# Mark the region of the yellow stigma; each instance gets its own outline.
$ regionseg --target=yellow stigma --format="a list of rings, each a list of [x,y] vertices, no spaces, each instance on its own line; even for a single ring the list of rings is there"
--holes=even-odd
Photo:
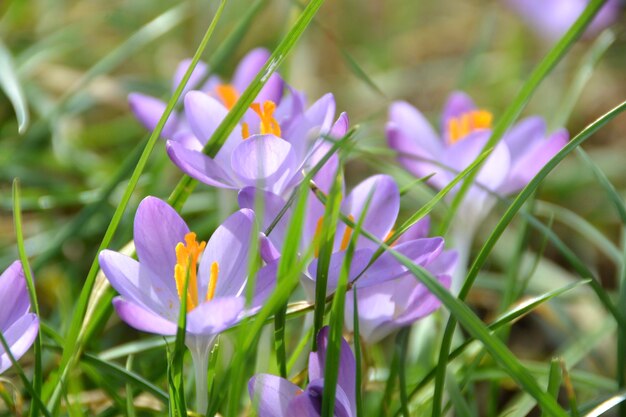
[[[469,134],[479,130],[491,128],[493,117],[492,113],[484,110],[476,110],[464,113],[458,117],[451,118],[448,122],[449,142],[453,144],[464,138]]]
[[[229,84],[220,84],[215,87],[215,93],[222,102],[226,108],[230,110],[235,104],[239,98],[239,94],[233,85]]]
[[[211,267],[210,274],[210,278],[209,282],[206,296],[206,300],[209,301],[213,299],[214,297],[218,279],[219,271],[219,266],[218,262],[212,262]]]
[[[271,134],[280,137],[281,135],[281,129],[279,123],[274,117],[274,113],[276,109],[276,105],[274,102],[267,100],[262,105],[259,103],[254,103],[249,107],[260,117],[260,134]],[[249,128],[247,123],[242,123],[242,137],[245,141],[250,135]]]
[[[342,237],[341,243],[340,250],[346,250],[351,239],[353,230],[352,227],[347,226]],[[348,217],[351,222],[354,222],[354,216],[350,215]]]
[[[206,245],[206,242],[197,242],[195,233],[191,232],[186,234],[184,238],[185,242],[179,242],[175,247],[177,263],[175,266],[174,275],[177,291],[180,299],[182,300],[185,284],[188,276],[186,300],[187,313],[191,311],[198,305],[198,295],[197,272],[198,260]]]

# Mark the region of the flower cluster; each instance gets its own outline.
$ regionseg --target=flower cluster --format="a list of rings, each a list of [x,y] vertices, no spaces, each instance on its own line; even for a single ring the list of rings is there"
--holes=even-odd
[[[172,207],[154,197],[143,199],[135,215],[134,234],[137,260],[106,249],[100,255],[100,266],[120,296],[112,301],[120,318],[138,330],[164,335],[175,335],[182,301],[186,302],[186,342],[196,363],[199,387],[206,388],[202,381],[210,349],[216,335],[254,314],[276,286],[276,276],[293,211],[288,202],[292,191],[331,148],[331,142],[345,135],[350,125],[345,112],[335,119],[335,100],[328,93],[308,107],[304,94],[273,75],[213,159],[202,150],[270,54],[259,48],[249,53],[237,68],[231,84],[220,81],[203,63],[194,71],[182,101],[183,110],[169,119],[163,132],[169,157],[183,172],[212,187],[237,190],[240,209],[221,224],[206,243],[198,239]],[[428,217],[410,226],[401,236],[395,236],[402,197],[393,177],[377,174],[356,185],[341,202],[340,213],[351,221],[340,221],[335,230],[327,276],[327,296],[335,293],[350,241],[354,240],[354,251],[348,275],[349,287],[345,311],[345,328],[351,333],[354,324],[353,291],[357,291],[358,322],[363,343],[370,345],[436,311],[441,303],[388,251],[376,252],[393,236],[390,248],[430,272],[444,288],[451,287],[457,264],[467,261],[454,250],[447,250],[442,237],[429,237]],[[443,110],[439,135],[417,109],[402,101],[390,105],[387,135],[389,146],[398,153],[398,161],[417,178],[427,177],[431,186],[442,188],[479,156],[491,134],[493,113],[477,107],[466,93],[453,92]],[[518,123],[507,133],[483,165],[460,211],[465,235],[471,235],[500,197],[520,190],[567,141],[569,135],[563,130],[547,135],[544,120],[532,116]],[[328,327],[318,334],[318,350],[309,354],[309,384],[304,389],[282,378],[260,373],[249,381],[250,394],[261,416],[320,415]],[[312,254],[300,280],[310,302],[315,299],[320,237],[326,208],[315,192],[329,193],[339,168],[339,158],[332,154],[313,177],[314,186],[308,199],[298,251],[302,257]],[[355,362],[349,345],[343,340],[334,414],[355,416]],[[154,128],[166,105],[154,98],[133,93],[130,97],[131,109],[149,130]],[[264,264],[252,280],[255,288],[247,289],[251,263]],[[260,259],[250,259],[250,246],[257,239],[260,246]],[[175,86],[190,63],[181,63],[174,79]],[[199,409],[206,406],[202,389],[197,391]],[[353,237],[355,224],[360,224],[365,233]],[[263,216],[254,215],[260,201]]]

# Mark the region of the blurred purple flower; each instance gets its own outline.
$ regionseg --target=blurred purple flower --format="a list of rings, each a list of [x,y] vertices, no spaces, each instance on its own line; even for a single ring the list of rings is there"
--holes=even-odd
[[[419,178],[435,173],[428,183],[439,189],[444,187],[461,171],[471,164],[480,154],[491,134],[491,113],[477,108],[469,96],[461,92],[451,94],[444,108],[441,121],[441,136],[437,133],[423,115],[407,102],[396,102],[391,105],[387,127],[387,135],[389,146],[398,152],[398,161],[410,172]],[[562,128],[547,136],[545,120],[534,115],[518,122],[507,132],[480,169],[475,181],[483,187],[472,186],[458,213],[462,220],[475,227],[484,217],[497,200],[492,193],[507,195],[518,191],[526,185],[539,171],[569,140],[568,132]]]
[[[207,64],[199,61],[180,97],[184,97],[187,92],[197,89],[212,97],[228,109],[232,108],[240,95],[254,78],[270,56],[270,52],[262,48],[258,48],[249,52],[240,62],[236,69],[231,84],[222,82],[218,76],[211,75],[203,86],[199,84],[209,75],[209,68]],[[139,121],[150,131],[154,130],[166,107],[166,102],[154,97],[138,93],[131,93],[128,98],[131,109]],[[260,102],[268,100],[279,103],[283,93],[283,82],[280,76],[274,73],[256,98]],[[189,125],[184,114],[171,113],[161,135],[166,138],[172,138],[177,134],[181,135],[190,130]],[[172,92],[177,88],[191,63],[191,59],[186,59],[179,64],[173,78],[171,88]]]
[[[310,353],[308,370],[310,382],[304,390],[287,380],[274,375],[260,374],[253,377],[248,383],[249,393],[253,403],[257,407],[259,417],[290,417],[294,416],[311,417],[321,417],[322,398],[324,385],[324,377],[329,327],[323,327],[318,335],[318,351]],[[342,340],[340,353],[338,377],[336,389],[334,415],[344,417],[356,417],[356,365],[354,356],[347,342]]]
[[[551,41],[555,41],[562,37],[565,33],[574,23],[588,5],[589,0],[506,0],[506,3],[515,11],[537,32],[545,38]],[[608,0],[593,20],[585,32],[585,36],[594,36],[617,20],[621,10],[620,0]]]
[[[30,313],[30,301],[23,269],[21,262],[15,260],[0,276],[0,330],[13,356],[18,361],[31,346],[37,335],[39,328],[39,319],[34,313]],[[11,359],[0,343],[0,374],[12,366]]]
[[[360,335],[363,340],[370,344],[377,342],[399,328],[409,325],[433,312],[440,307],[440,301],[422,284],[412,274],[407,273],[393,280],[363,288],[358,287],[357,291],[358,315]],[[446,288],[450,287],[453,271],[456,265],[457,255],[455,251],[442,251],[434,260],[426,265],[426,269]],[[424,218],[405,232],[395,244],[399,245],[412,240],[427,238],[429,230],[429,218]],[[353,292],[349,291],[346,296],[345,311],[345,323],[348,330],[353,332],[354,314]]]
[[[356,224],[364,214],[362,228],[381,240],[386,240],[392,232],[399,213],[400,203],[400,194],[396,182],[388,175],[376,175],[365,180],[356,186],[341,204],[341,212],[349,216]],[[349,278],[353,282],[358,276],[358,284],[360,288],[395,279],[405,274],[408,270],[396,260],[394,256],[387,252],[382,255],[366,270],[365,269],[379,245],[363,236],[358,237],[352,260]],[[398,242],[394,249],[411,259],[420,266],[427,266],[437,258],[443,249],[444,243],[442,237],[427,238],[421,237]],[[335,234],[334,248],[328,273],[328,290],[330,294],[336,288],[347,248],[353,233],[353,229],[340,221]],[[320,233],[325,206],[312,194],[309,199],[300,246],[300,250],[304,253],[311,245],[315,245]],[[264,242],[263,253],[267,260],[273,259],[282,249],[291,213],[289,209]],[[264,192],[264,213],[263,226],[265,230],[272,223],[286,203],[284,199],[270,192]],[[314,293],[318,261],[314,259],[308,267],[302,283],[311,297]],[[333,169],[322,169],[316,179],[316,183],[322,191],[328,193],[334,174]],[[239,203],[241,207],[253,208],[255,201],[255,189],[246,187],[239,194]],[[369,198],[370,200],[367,213],[363,212]],[[315,248],[316,259],[318,254]]]

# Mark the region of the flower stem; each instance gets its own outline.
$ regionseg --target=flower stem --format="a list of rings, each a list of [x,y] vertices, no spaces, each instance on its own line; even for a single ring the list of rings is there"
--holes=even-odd
[[[190,340],[188,340],[187,344],[191,354],[193,362],[195,375],[196,395],[196,411],[201,415],[205,415],[208,407],[208,369],[209,355],[213,344],[214,338],[208,339],[197,337],[189,337]]]

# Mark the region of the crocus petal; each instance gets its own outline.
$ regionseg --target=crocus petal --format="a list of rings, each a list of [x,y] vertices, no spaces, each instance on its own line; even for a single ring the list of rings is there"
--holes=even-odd
[[[207,94],[201,91],[191,91],[185,95],[185,114],[189,122],[190,128],[199,141],[203,146],[207,143],[228,112],[228,111],[219,101]],[[242,140],[239,129],[235,128],[223,144],[215,158],[218,163],[223,166],[229,166],[231,155],[233,150]]]
[[[389,252],[385,252],[361,275],[357,282],[360,287],[364,287],[377,284],[394,279],[405,273],[408,269],[397,260],[393,254]],[[433,238],[426,238],[405,242],[393,247],[394,251],[399,253],[412,260],[415,265],[426,266],[439,256],[444,247],[444,243],[443,239],[439,237]]]
[[[199,61],[196,65],[181,95],[182,98],[189,91],[198,88],[200,83],[206,76],[209,70],[209,68],[207,64],[201,61]],[[178,86],[181,82],[193,59],[189,58],[182,61],[178,65],[172,80],[172,91],[175,91]]]
[[[29,311],[30,307],[30,300],[27,290],[26,281],[22,265],[20,261],[14,261],[0,276],[0,331],[4,331],[21,317]]]
[[[37,335],[39,327],[39,318],[33,313],[24,315],[20,318],[11,326],[2,333],[8,347],[15,360],[21,358],[24,354],[32,345]],[[12,366],[12,362],[2,345],[0,345],[0,374]]]
[[[217,263],[218,269],[217,284],[215,288],[214,297],[233,296],[240,295],[246,279],[248,268],[250,264],[249,255],[250,242],[257,237],[252,235],[254,220],[254,213],[248,209],[242,209],[229,216],[215,231],[208,242],[201,258],[198,273],[199,280],[198,287],[200,298],[206,294],[213,263]]]
[[[435,275],[447,275],[452,276],[457,266],[458,258],[458,253],[453,250],[445,250],[447,251],[442,251],[438,257],[427,265],[428,271]]]
[[[330,134],[333,138],[340,139],[348,133],[349,125],[349,118],[346,112],[342,112],[331,129]]]
[[[527,150],[534,147],[537,143],[545,140],[546,126],[545,122],[541,117],[533,116],[524,119],[516,124],[506,133],[502,139],[506,144],[510,152],[512,165],[521,156],[525,154]]]
[[[233,151],[231,159],[231,165],[233,170],[244,184],[261,188],[280,194],[285,184],[297,170],[298,164],[292,146],[286,141],[272,135],[254,135],[239,144]]]
[[[441,130],[446,140],[449,140],[448,123],[453,118],[457,118],[466,113],[476,109],[476,105],[469,95],[460,91],[456,91],[450,94],[445,105],[444,106],[441,119]]]
[[[327,284],[327,295],[333,292],[336,288],[343,266],[346,253],[345,251],[332,253],[328,271]],[[371,259],[374,252],[372,249],[367,248],[363,249],[356,249],[353,255],[350,267],[349,280],[352,281],[363,271]],[[318,259],[314,259],[307,268],[309,279],[304,278],[303,284],[305,285],[305,290],[307,284],[304,284],[307,280],[312,282],[312,288],[315,288],[315,282],[314,280],[317,275]],[[360,277],[358,283],[364,277]]]
[[[390,124],[396,128],[404,139],[412,140],[421,149],[429,155],[438,155],[443,147],[443,143],[431,125],[423,115],[414,107],[408,103],[403,101],[392,102],[389,111],[389,118]]]
[[[238,193],[238,203],[241,208],[246,208],[262,212],[263,218],[260,225],[263,231],[267,230],[275,221],[287,203],[283,198],[269,191],[258,190],[254,187],[245,187]],[[267,237],[279,252],[282,248],[284,239],[291,215],[291,207],[287,211],[273,227],[270,234]],[[257,203],[256,198],[263,199]]]
[[[389,175],[376,175],[365,180],[355,187],[342,204],[342,212],[347,215],[352,215],[357,223],[364,214],[365,218],[362,222],[362,228],[380,239],[384,239],[392,229],[398,216],[400,204],[400,194],[396,182]],[[361,235],[357,243],[359,248],[368,247],[377,247],[378,245]],[[336,236],[337,242],[341,242],[347,225],[341,224],[338,228]],[[368,210],[365,212],[366,205]]]
[[[262,260],[267,263],[272,262],[276,260],[281,256],[280,251],[276,248],[272,242],[265,234],[261,233],[260,240],[260,245],[259,250]]]
[[[408,303],[402,314],[398,315],[396,322],[400,328],[410,324],[436,311],[441,305],[440,300],[434,295],[422,284],[418,283],[411,295]],[[440,275],[436,277],[440,284],[449,290],[451,283],[451,277],[448,275]],[[415,280],[417,279],[414,277],[407,277]]]
[[[547,163],[553,157],[566,145],[569,139],[569,133],[562,128],[547,139],[535,144],[533,148],[526,151],[524,155],[517,159],[511,168],[506,182],[500,186],[499,191],[504,194],[516,192],[525,186]]]
[[[177,331],[177,321],[178,311],[172,311],[171,321],[133,302],[128,301],[121,297],[114,297],[113,304],[115,310],[120,319],[130,326],[138,330],[160,335],[168,336],[175,335]]]
[[[310,143],[321,135],[328,134],[332,127],[336,106],[334,96],[329,93],[320,98],[303,113],[298,116],[283,133],[284,138],[293,145],[295,153],[299,161],[305,160]]]
[[[159,274],[155,273],[144,264],[140,263],[125,255],[109,250],[105,250],[100,253],[99,258],[100,265],[105,275],[113,287],[125,300],[170,320],[174,320],[178,313],[179,299],[175,288],[174,271],[163,271]]]
[[[391,299],[390,295],[387,290],[398,280],[365,288],[358,288],[357,294],[359,329],[359,334],[361,338],[369,344],[376,343],[392,331],[388,333],[384,333],[376,331],[385,323],[390,322],[393,318],[395,311],[395,306]],[[354,304],[353,299],[354,295],[354,291],[350,291],[346,294],[345,313],[345,322],[347,330],[352,332],[354,328]]]
[[[400,237],[396,242],[399,243],[403,243],[412,240],[418,239],[425,238],[429,235],[430,227],[430,217],[426,216],[411,226]]]
[[[240,62],[234,74],[232,83],[239,93],[242,93],[255,78],[270,57],[270,52],[263,48],[257,48],[249,52]],[[273,73],[254,101],[257,102],[263,102],[267,100],[273,101],[274,103],[279,104],[283,93],[283,82],[281,78],[277,73]]]
[[[212,300],[203,303],[187,314],[187,331],[194,334],[203,335],[210,335],[220,333],[238,322],[244,309],[245,301],[244,297],[217,297]]]
[[[342,338],[340,350],[338,375],[337,384],[342,389],[350,403],[350,408],[354,413],[356,393],[356,384],[355,380],[356,372],[356,364],[354,356],[350,347],[346,341]],[[317,351],[309,354],[309,377],[311,381],[323,378],[324,374],[327,346],[328,348],[328,339],[329,327],[325,326],[320,331],[317,337]]]
[[[309,393],[296,396],[290,403],[285,413],[285,416],[312,417],[321,417],[321,399],[316,392],[311,395]]]
[[[321,416],[322,397],[324,389],[324,380],[320,378],[311,381],[302,395],[293,400],[288,409],[288,416],[312,415],[307,413],[311,413],[314,409],[316,412],[315,417]],[[356,415],[355,399],[350,399],[340,385],[337,385],[335,392],[335,405],[333,415],[335,417],[351,417]],[[307,399],[307,401],[302,400],[300,397]]]
[[[261,307],[274,290],[276,287],[277,272],[279,263],[279,258],[259,270],[256,278],[254,291],[253,292],[254,295],[252,300],[251,311]]]
[[[175,247],[180,242],[184,242],[185,235],[189,233],[189,229],[184,221],[176,211],[165,202],[155,197],[148,196],[142,200],[137,210],[134,221],[134,241],[139,262],[145,265],[162,276],[173,277],[176,261]],[[174,279],[163,283],[171,292],[175,292]]]
[[[168,141],[166,147],[168,155],[173,162],[183,172],[199,181],[212,186],[231,189],[236,187],[234,182],[226,171],[220,165],[217,161],[200,152],[188,148],[176,141]]]
[[[156,98],[146,95],[138,93],[130,93],[128,99],[131,110],[135,115],[139,121],[147,130],[152,131],[155,129],[166,108],[166,103]],[[177,129],[178,121],[176,114],[172,111],[162,131],[162,137],[169,138],[175,134]]]
[[[290,401],[303,391],[296,385],[287,380],[274,375],[264,374],[258,374],[250,379],[248,385],[249,393],[253,406],[259,417],[288,417],[287,411]]]

